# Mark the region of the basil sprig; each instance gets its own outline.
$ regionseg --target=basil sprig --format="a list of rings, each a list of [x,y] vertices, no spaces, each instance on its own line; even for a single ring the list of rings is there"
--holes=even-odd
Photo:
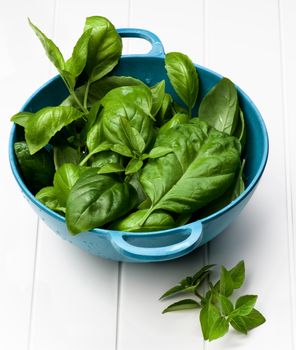
[[[163,294],[160,299],[163,299],[177,295],[184,294],[193,294],[194,299],[188,298],[175,302],[164,309],[162,313],[192,309],[200,309],[199,319],[204,340],[212,341],[225,335],[231,326],[240,333],[246,334],[251,330],[259,326],[265,322],[265,318],[255,307],[257,299],[257,295],[244,295],[237,298],[235,302],[230,298],[235,290],[240,288],[243,284],[245,279],[245,266],[243,261],[241,261],[230,270],[228,270],[222,265],[220,269],[220,278],[214,285],[210,278],[210,273],[215,265],[207,265],[200,270],[194,275],[185,278],[177,285],[173,287]]]

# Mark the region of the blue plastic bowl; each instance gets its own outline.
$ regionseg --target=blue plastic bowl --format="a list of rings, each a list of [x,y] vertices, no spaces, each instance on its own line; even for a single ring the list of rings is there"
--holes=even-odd
[[[238,86],[240,104],[245,116],[247,132],[247,142],[245,152],[246,164],[245,169],[246,189],[238,198],[221,210],[203,219],[173,229],[144,233],[132,233],[101,229],[96,229],[73,236],[67,230],[64,217],[49,209],[37,200],[28,189],[22,178],[14,152],[13,146],[22,136],[21,128],[13,124],[9,145],[9,154],[12,171],[24,195],[42,220],[54,231],[63,238],[92,254],[117,261],[134,262],[146,262],[170,260],[184,255],[211,240],[220,233],[237,217],[252,195],[264,170],[268,156],[268,135],[261,115],[252,101]],[[116,75],[132,76],[152,85],[164,79],[169,92],[179,101],[167,79],[164,63],[164,50],[159,38],[149,31],[138,29],[119,29],[118,31],[122,37],[137,37],[147,39],[152,45],[150,53],[143,55],[134,55],[122,56],[119,64],[114,73]],[[57,105],[69,94],[61,78],[57,76],[48,82],[33,94],[23,106],[22,111],[29,111],[34,112],[48,105]],[[205,95],[207,91],[221,79],[220,75],[196,64],[200,80],[200,99]]]

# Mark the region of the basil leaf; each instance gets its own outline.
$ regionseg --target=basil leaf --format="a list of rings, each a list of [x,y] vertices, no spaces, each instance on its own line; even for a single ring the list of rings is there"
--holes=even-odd
[[[101,168],[106,165],[113,164],[120,164],[122,163],[120,155],[112,151],[106,150],[108,151],[102,151],[94,155],[91,159],[91,165],[92,167]]]
[[[234,289],[237,289],[241,287],[244,282],[245,278],[245,266],[244,261],[241,261],[236,265],[229,271],[233,282],[233,285]]]
[[[34,31],[43,46],[48,57],[57,69],[59,71],[63,70],[65,65],[65,62],[63,56],[60,51],[58,47],[53,43],[53,41],[46,37],[46,35],[42,32],[28,19],[29,23],[31,27]]]
[[[12,116],[10,120],[15,123],[23,127],[25,127],[27,124],[29,120],[32,116],[32,113],[28,112],[20,112]]]
[[[170,94],[166,93],[165,94],[162,103],[162,104],[156,116],[155,115],[156,122],[159,127],[166,123],[171,118],[173,114],[172,105],[172,98]]]
[[[231,318],[230,321],[231,326],[239,332],[245,334],[249,333],[248,332],[248,329],[245,322],[243,317],[239,316],[238,316]]]
[[[106,18],[98,16],[87,17],[85,24],[84,31],[92,30],[88,48],[88,55],[85,70],[89,78],[90,83],[100,79],[112,70],[118,62],[122,51],[122,40],[111,22]]]
[[[211,269],[215,266],[217,266],[214,264],[208,264],[210,265],[206,265],[199,270],[193,275],[192,279],[192,283],[194,284],[201,280],[203,280],[209,274]]]
[[[33,194],[37,193],[42,188],[52,184],[52,180],[54,175],[54,166],[52,158],[46,150],[41,150],[33,155],[30,154],[29,149],[26,142],[22,141],[14,143],[14,149],[16,157],[26,184],[30,190]]]
[[[65,62],[65,70],[70,73],[73,77],[77,78],[82,72],[86,64],[87,57],[88,53],[88,46],[90,38],[92,31],[92,29],[88,29],[90,30],[85,31],[78,40],[75,46],[74,47],[71,57]]]
[[[143,161],[138,159],[131,159],[128,164],[125,170],[125,174],[127,175],[132,174],[138,172],[141,168],[143,164]]]
[[[219,299],[221,306],[222,311],[225,316],[227,316],[232,312],[234,308],[232,303],[227,297],[222,294],[220,294],[219,297]]]
[[[131,214],[121,220],[114,223],[110,226],[111,229],[129,232],[139,232],[154,231],[163,230],[171,228],[175,226],[175,222],[170,214],[162,211],[155,212],[149,216],[144,225],[140,224],[143,218],[147,214],[147,210],[139,210]]]
[[[160,132],[164,133],[165,132],[169,129],[174,127],[180,124],[184,124],[189,122],[190,120],[189,116],[186,114],[181,113],[177,113],[166,123],[160,128]]]
[[[41,189],[35,196],[37,200],[38,200],[45,205],[50,209],[60,212],[65,213],[65,207],[61,206],[55,189],[53,186],[49,186]]]
[[[253,308],[251,312],[246,316],[242,317],[245,323],[247,330],[250,330],[259,326],[265,322],[266,321],[264,317],[259,311],[254,308]]]
[[[134,188],[130,185],[121,181],[117,178],[110,175],[97,174],[97,169],[89,169],[82,174],[71,190],[67,201],[66,210],[66,220],[69,231],[74,234],[92,229],[106,224],[122,216],[132,209],[135,205],[137,200]]]
[[[133,157],[133,155],[131,151],[126,145],[120,144],[115,144],[111,146],[111,150],[123,156],[128,157]]]
[[[233,135],[237,137],[241,143],[242,147],[242,149],[244,148],[246,141],[246,129],[245,125],[244,114],[242,110],[240,108],[239,110],[239,116],[237,126],[233,134]]]
[[[240,148],[237,139],[228,136],[213,129],[208,127],[204,122],[199,121],[199,123],[189,124],[182,124],[170,129],[165,133],[159,133],[155,143],[155,147],[172,147],[172,152],[160,158],[154,159],[150,159],[143,169],[140,178],[143,188],[147,195],[151,199],[152,205],[149,212],[159,209],[168,210],[176,213],[189,212],[193,212],[221,195],[231,184],[240,162]]]
[[[60,204],[64,207],[66,206],[66,202],[69,195],[71,189],[77,181],[79,178],[81,174],[85,170],[74,164],[69,163],[65,163],[65,164],[58,168],[54,176],[54,178],[53,182],[56,194]]]
[[[232,135],[237,126],[239,109],[237,91],[234,84],[227,78],[223,78],[211,89],[203,99],[199,107],[198,114],[199,118],[218,130],[226,133]]]
[[[121,164],[117,163],[109,163],[104,165],[99,169],[97,173],[100,174],[106,174],[115,173],[124,172],[125,170],[125,169]]]
[[[167,154],[172,152],[172,149],[169,147],[154,147],[149,153],[149,154],[147,158],[151,158],[152,159],[158,158],[166,155]]]
[[[223,336],[228,332],[229,328],[229,323],[226,318],[221,316],[214,322],[210,329],[208,338],[210,342],[211,341],[217,339]]]
[[[237,302],[236,300],[235,308],[233,311],[230,315],[230,317],[239,316],[246,316],[251,312],[255,305],[257,300],[257,296],[255,295],[246,295],[238,298]]]
[[[193,64],[189,57],[181,53],[177,52],[172,52],[165,55],[165,66],[170,81],[173,87],[177,94],[188,107],[190,114],[196,102],[199,86],[198,75],[196,69]]]
[[[230,272],[223,266],[221,266],[220,279],[219,290],[222,295],[229,296],[233,293],[234,286],[233,285],[233,281]]]
[[[163,314],[168,312],[192,309],[200,308],[200,304],[194,300],[192,299],[183,299],[185,300],[181,300],[172,304],[162,311]]]
[[[153,122],[149,115],[151,114],[152,98],[149,90],[140,86],[131,86],[129,87],[123,87],[112,90],[101,101],[104,108],[102,112],[102,129],[105,138],[112,143],[117,144],[123,144],[130,148],[130,149],[140,153],[144,150],[143,147],[148,146],[152,141],[154,137]]]
[[[216,321],[220,319],[221,317],[220,311],[219,311],[218,307],[213,304],[209,301],[202,308],[199,316],[204,340],[208,340],[210,335],[211,330]]]
[[[69,146],[61,146],[57,147],[53,147],[53,151],[55,168],[56,170],[64,164],[67,163],[72,163],[77,165],[78,164],[80,159],[80,155],[79,151]]]
[[[163,80],[161,81],[151,88],[152,98],[152,103],[151,112],[152,116],[156,116],[157,112],[158,113],[162,106],[165,95],[165,81]]]
[[[31,154],[35,153],[45,146],[54,135],[66,125],[70,124],[73,121],[80,118],[82,116],[82,112],[79,111],[72,107],[60,107],[46,107],[42,109],[35,113],[31,113],[31,116],[28,120],[25,127],[25,136],[28,147]]]
[[[245,160],[243,160],[241,166],[235,183],[234,186],[230,202],[237,198],[245,189],[245,187],[243,179],[243,172],[245,164]]]

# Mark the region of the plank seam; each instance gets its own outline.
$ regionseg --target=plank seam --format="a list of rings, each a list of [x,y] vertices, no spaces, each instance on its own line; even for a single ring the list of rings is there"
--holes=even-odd
[[[295,301],[293,296],[295,295],[295,268],[294,245],[295,244],[293,236],[294,229],[293,210],[293,190],[294,190],[290,175],[291,173],[289,147],[290,140],[289,135],[289,123],[287,109],[286,84],[286,71],[284,41],[283,18],[281,0],[277,0],[278,14],[279,36],[280,58],[280,72],[281,94],[281,98],[283,121],[284,154],[284,161],[285,165],[284,169],[285,179],[286,210],[288,247],[289,271],[289,290],[291,306],[291,335],[292,349],[295,349],[295,338],[293,330],[295,329]]]
[[[119,346],[119,336],[120,318],[120,312],[121,294],[121,283],[122,277],[121,279],[122,273],[122,264],[120,261],[118,264],[118,271],[117,290],[117,294],[116,313],[116,317],[115,336],[115,350],[118,350]]]

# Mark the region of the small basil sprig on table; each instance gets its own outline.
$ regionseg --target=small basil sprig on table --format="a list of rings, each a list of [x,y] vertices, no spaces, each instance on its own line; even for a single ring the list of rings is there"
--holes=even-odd
[[[181,281],[178,285],[170,289],[162,295],[160,299],[164,299],[178,294],[194,294],[194,299],[187,298],[176,302],[164,309],[163,313],[192,309],[200,309],[199,317],[204,339],[211,341],[225,335],[229,331],[229,324],[240,333],[247,334],[250,330],[259,326],[265,322],[265,318],[258,310],[254,308],[257,300],[257,295],[245,295],[238,297],[234,304],[230,297],[235,289],[239,289],[242,285],[245,279],[245,266],[242,260],[230,270],[221,265],[220,278],[214,286],[210,279],[210,275],[212,268],[216,265],[208,265],[199,270],[195,275],[187,277]]]

